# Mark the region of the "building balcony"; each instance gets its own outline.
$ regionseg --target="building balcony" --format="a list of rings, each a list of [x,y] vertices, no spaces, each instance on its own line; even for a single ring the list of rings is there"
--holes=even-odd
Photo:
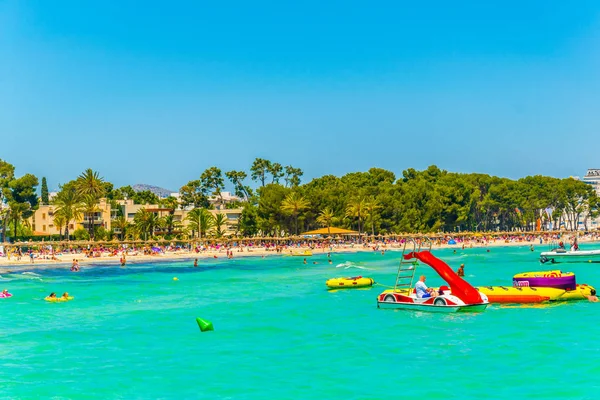
[[[89,226],[91,224],[97,225],[101,225],[104,223],[104,219],[101,217],[94,217],[92,218],[84,218],[81,223],[81,224]]]

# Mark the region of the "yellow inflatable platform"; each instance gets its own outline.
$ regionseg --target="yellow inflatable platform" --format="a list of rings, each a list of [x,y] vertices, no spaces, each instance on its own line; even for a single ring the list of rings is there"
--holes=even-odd
[[[487,296],[490,303],[539,303],[551,301],[560,301],[585,300],[591,293],[592,286],[583,284],[577,285],[575,290],[566,290],[557,288],[543,287],[516,287],[494,286],[483,286],[478,288],[479,291]]]
[[[327,288],[334,289],[358,288],[371,287],[374,283],[374,279],[360,276],[355,277],[333,278],[326,281]]]
[[[64,302],[69,301],[74,299],[74,297],[70,296],[66,298],[62,297],[48,297],[44,298],[45,301],[52,302]]]
[[[288,255],[293,256],[299,256],[306,257],[311,256],[313,255],[311,251],[310,250],[306,250],[302,252],[293,252],[290,254]]]

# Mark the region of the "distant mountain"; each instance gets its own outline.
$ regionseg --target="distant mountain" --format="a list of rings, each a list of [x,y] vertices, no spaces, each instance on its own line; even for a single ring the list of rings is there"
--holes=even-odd
[[[159,187],[145,184],[136,184],[132,186],[132,187],[135,192],[149,191],[153,193],[162,198],[167,197],[172,193],[174,193],[173,191]]]

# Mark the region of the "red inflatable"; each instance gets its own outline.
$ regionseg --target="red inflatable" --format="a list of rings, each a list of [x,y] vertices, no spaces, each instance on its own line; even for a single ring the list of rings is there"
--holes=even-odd
[[[434,256],[428,251],[423,251],[419,252],[414,252],[404,255],[404,258],[408,260],[414,258],[415,258],[430,266],[450,285],[451,293],[462,300],[467,304],[473,304],[482,303],[483,301],[478,290],[456,274],[446,263]]]

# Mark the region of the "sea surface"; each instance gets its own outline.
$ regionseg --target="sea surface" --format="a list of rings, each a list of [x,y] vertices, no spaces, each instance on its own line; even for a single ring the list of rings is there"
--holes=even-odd
[[[278,256],[205,260],[195,269],[192,261],[128,264],[126,268],[115,266],[84,266],[78,274],[64,269],[40,270],[1,275],[0,284],[15,296],[0,300],[0,388],[3,398],[16,399],[382,399],[392,397],[411,399],[592,399],[600,395],[600,304],[585,301],[539,306],[490,306],[483,314],[445,314],[377,309],[375,296],[394,282],[400,251],[332,254],[332,264],[328,264],[326,253],[315,253],[304,266],[302,257]],[[467,280],[476,285],[511,285],[514,273],[556,268],[576,273],[578,282],[600,286],[600,264],[538,264],[540,247],[531,252],[528,246],[484,249],[433,250],[455,269],[464,262]],[[327,291],[324,283],[327,278],[360,275],[372,277],[381,285],[368,289]],[[65,290],[76,298],[68,303],[49,303],[43,300],[51,291],[61,295]],[[443,283],[430,267],[419,267],[432,287]],[[196,322],[198,316],[214,323],[215,331],[202,333]],[[582,250],[600,247],[582,244]]]

